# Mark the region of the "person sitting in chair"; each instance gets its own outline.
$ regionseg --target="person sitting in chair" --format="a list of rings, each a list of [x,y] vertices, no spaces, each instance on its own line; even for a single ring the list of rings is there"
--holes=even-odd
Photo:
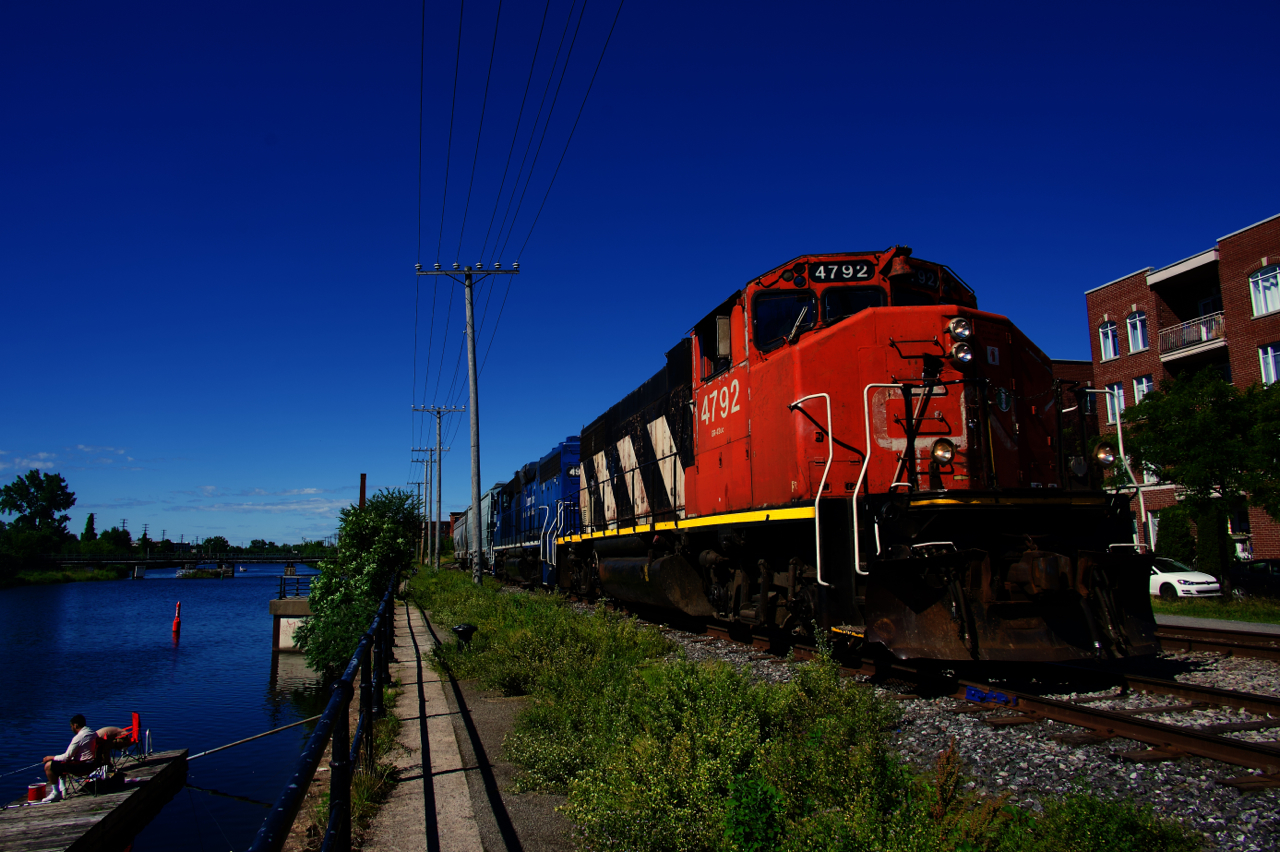
[[[87,727],[85,717],[77,713],[69,722],[74,735],[67,749],[63,754],[55,756],[47,756],[43,758],[45,774],[52,789],[42,801],[46,803],[59,801],[63,796],[59,781],[62,775],[87,775],[96,768],[95,755],[95,731]]]

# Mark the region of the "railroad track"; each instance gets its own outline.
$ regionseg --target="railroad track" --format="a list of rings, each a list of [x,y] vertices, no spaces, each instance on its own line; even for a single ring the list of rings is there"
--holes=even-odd
[[[1254,632],[1170,625],[1159,625],[1156,635],[1163,651],[1174,652],[1203,651],[1280,661],[1280,634],[1254,633]]]

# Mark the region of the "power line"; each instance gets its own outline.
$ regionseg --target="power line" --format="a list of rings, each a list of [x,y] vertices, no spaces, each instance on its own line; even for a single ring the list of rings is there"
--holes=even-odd
[[[417,262],[421,262],[422,226],[422,205],[423,197],[422,186],[423,164],[423,145],[424,133],[423,128],[425,65],[426,0],[423,0],[421,19],[420,70],[419,105],[419,158],[418,181],[418,239]],[[414,387],[416,392],[416,375]]]
[[[458,38],[455,60],[455,72],[446,160],[446,168],[442,204],[436,261],[439,262],[439,256],[442,243],[444,220],[447,198],[447,188],[450,168],[452,135],[456,105],[456,91],[460,61],[465,0],[460,0],[460,8]]]
[[[469,203],[474,183],[474,178],[478,157],[483,128],[494,57],[496,53],[496,46],[499,30],[502,4],[502,0],[499,0],[495,21],[490,60],[488,68],[476,143],[473,158],[473,163],[459,236],[458,247],[455,252],[455,258],[459,257],[469,209]]]
[[[442,344],[442,361],[447,350],[447,343],[449,328],[449,316],[451,316],[452,304],[456,281],[454,283],[450,277],[451,282],[448,308],[445,315],[444,326],[444,336]],[[435,397],[438,398],[440,379],[440,375],[439,371],[438,374]],[[426,398],[424,386],[424,403]],[[426,380],[429,381],[429,375]]]
[[[524,189],[522,193],[501,251],[498,254],[499,258],[503,254],[511,236],[526,194],[532,179],[536,164],[549,127],[551,118],[561,90],[580,28],[581,22],[585,12],[586,4],[584,0],[569,48],[559,81],[544,123],[542,133],[529,170]]]
[[[553,186],[585,107],[588,98],[610,42],[625,0],[620,0],[614,20],[589,84],[562,153],[535,218],[517,256],[521,255],[531,236]]]
[[[548,77],[533,124],[520,167],[514,180],[508,203],[504,211],[504,217],[500,224],[498,234],[498,240],[506,228],[507,222],[524,169],[534,137],[537,133],[537,128],[555,72],[568,30],[578,0],[573,0],[566,21]],[[491,266],[493,259],[492,254],[486,262]],[[495,239],[494,254],[498,253]]]
[[[499,206],[510,164],[518,137],[519,130],[522,120],[523,112],[534,73],[541,40],[544,31],[551,0],[547,0],[534,51],[529,74],[519,110],[512,141],[497,195],[480,255],[482,258],[487,248],[498,206]]]

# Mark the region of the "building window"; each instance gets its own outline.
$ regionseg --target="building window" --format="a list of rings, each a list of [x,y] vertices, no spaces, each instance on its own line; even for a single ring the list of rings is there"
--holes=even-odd
[[[1249,279],[1253,311],[1254,317],[1280,310],[1280,265],[1273,264],[1251,275]]]
[[[1154,389],[1153,377],[1149,375],[1134,378],[1133,382],[1134,388],[1135,404],[1140,403],[1148,392]]]
[[[1118,335],[1116,323],[1109,321],[1103,323],[1099,328],[1099,334],[1101,346],[1101,358],[1103,361],[1118,357],[1119,353],[1118,340]]]
[[[1127,317],[1127,325],[1130,351],[1135,352],[1148,349],[1148,342],[1146,316],[1144,311],[1136,311]]]
[[[1262,381],[1265,386],[1274,383],[1280,373],[1280,343],[1272,343],[1259,348]]]
[[[1106,384],[1106,388],[1110,393],[1105,394],[1107,405],[1107,423],[1116,423],[1125,406],[1123,389],[1123,383]]]

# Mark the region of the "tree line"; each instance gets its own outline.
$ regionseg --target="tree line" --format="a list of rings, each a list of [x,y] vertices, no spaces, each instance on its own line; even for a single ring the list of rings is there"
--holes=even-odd
[[[136,540],[127,528],[113,526],[99,533],[94,512],[89,514],[79,537],[68,529],[70,517],[66,512],[76,504],[76,496],[62,475],[31,470],[0,489],[0,514],[17,516],[11,521],[0,520],[0,572],[42,567],[50,556],[114,557],[123,554],[160,556],[183,554],[277,555],[304,558],[320,558],[333,551],[324,541],[310,541],[294,544],[255,539],[246,547],[233,545],[223,536],[210,536],[197,543],[174,542],[167,538],[153,540],[146,531]]]

